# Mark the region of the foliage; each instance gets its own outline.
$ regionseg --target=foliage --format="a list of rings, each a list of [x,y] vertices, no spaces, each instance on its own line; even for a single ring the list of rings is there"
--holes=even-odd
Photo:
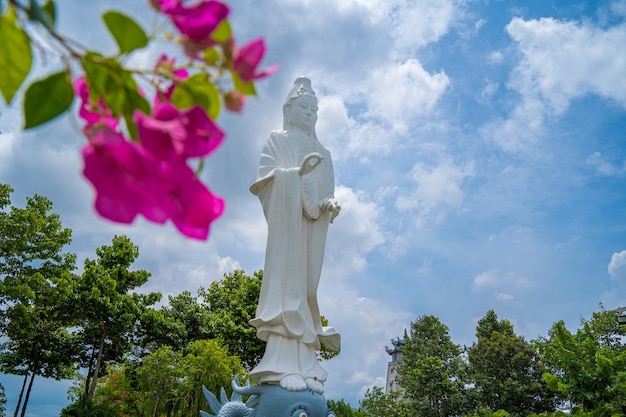
[[[460,346],[453,343],[449,335],[448,327],[442,323],[435,316],[421,316],[412,324],[410,332],[402,351],[402,360],[398,367],[399,377],[398,383],[402,389],[403,399],[409,403],[414,412],[424,416],[445,416],[458,415],[463,392],[463,384],[460,379],[463,366]]]
[[[94,261],[86,259],[84,263],[84,270],[73,296],[73,302],[80,313],[77,333],[81,336],[83,349],[79,357],[80,366],[88,370],[85,388],[85,397],[88,402],[93,396],[96,383],[104,365],[112,361],[120,361],[131,348],[131,344],[139,319],[146,309],[160,299],[160,293],[138,294],[131,291],[147,282],[150,274],[143,270],[129,271],[129,269],[139,255],[138,249],[126,236],[115,236],[110,246],[105,245],[95,250],[99,258]]]
[[[0,346],[0,368],[3,372],[25,376],[16,407],[16,415],[21,405],[24,415],[35,376],[58,379],[69,378],[73,373],[75,341],[69,330],[73,322],[73,310],[68,302],[75,286],[75,277],[72,272],[75,268],[75,255],[61,252],[65,246],[71,242],[71,230],[63,228],[58,215],[52,212],[52,203],[44,197],[36,195],[28,198],[24,209],[11,206],[10,196],[12,189],[7,185],[0,184],[0,301],[1,305],[0,316],[2,342]]]
[[[349,404],[345,403],[342,399],[337,401],[333,400],[327,400],[327,404],[329,409],[333,411],[336,417],[367,417],[366,413],[361,410],[352,408]]]
[[[200,288],[196,297],[186,291],[174,296],[168,296],[169,303],[158,311],[149,310],[142,316],[139,334],[138,357],[163,345],[171,346],[176,351],[184,351],[190,342],[198,340],[218,339],[230,353],[239,357],[245,368],[249,371],[257,365],[264,353],[265,343],[256,337],[256,329],[248,323],[255,317],[263,274],[262,270],[254,272],[250,277],[242,270],[236,270],[232,273],[225,274],[222,280],[212,282],[207,288]],[[322,346],[321,359],[330,359],[337,354]],[[322,316],[322,322],[327,321]]]
[[[215,0],[200,0],[191,5],[167,0],[151,0],[146,3],[154,9],[156,29],[164,28],[164,23],[175,32],[158,37],[160,30],[153,30],[149,36],[131,17],[116,11],[104,12],[103,22],[117,45],[117,52],[107,54],[88,48],[58,32],[56,28],[56,6],[53,0],[48,0],[42,5],[35,0],[8,0],[5,7],[0,7],[0,68],[4,69],[0,82],[0,93],[9,105],[27,79],[33,64],[33,50],[56,54],[61,65],[57,71],[31,83],[25,88],[23,104],[25,129],[35,128],[67,112],[77,96],[80,101],[78,115],[85,122],[82,133],[88,141],[82,150],[85,168],[83,174],[97,190],[95,209],[103,217],[121,223],[131,223],[139,214],[152,222],[161,224],[170,220],[184,236],[196,239],[207,239],[211,222],[222,214],[225,203],[201,182],[191,165],[202,167],[204,159],[223,141],[224,134],[215,122],[223,105],[230,111],[240,112],[248,95],[255,95],[254,82],[276,71],[276,66],[262,70],[258,68],[266,50],[263,38],[255,39],[243,46],[237,45],[227,18],[230,10],[227,5]],[[176,66],[174,58],[161,55],[152,68],[130,68],[126,64],[130,55],[154,42],[176,42],[187,62]],[[153,89],[153,100],[147,97],[146,87]]]
[[[250,276],[246,275],[243,270],[235,270],[234,273],[225,274],[222,280],[212,282],[207,289],[200,289],[199,293],[208,308],[207,327],[210,338],[220,339],[230,353],[239,357],[242,363],[248,371],[258,364],[263,355],[265,348],[265,343],[256,337],[256,329],[248,323],[255,317],[263,275],[263,271],[256,271]]]
[[[2,384],[0,382],[0,417],[4,417],[6,414],[6,405],[7,401],[4,388]]]
[[[473,408],[495,411],[504,410],[513,416],[523,416],[528,414],[555,410],[556,398],[542,380],[542,374],[546,369],[533,346],[515,333],[512,324],[507,320],[499,320],[493,310],[489,310],[485,316],[479,320],[476,330],[478,340],[468,350],[470,380],[473,385],[468,396],[472,401]]]
[[[414,411],[406,401],[402,400],[398,391],[393,391],[388,394],[385,394],[382,388],[376,386],[368,389],[364,397],[360,402],[359,412],[368,417],[411,417],[415,415]]]
[[[626,331],[617,322],[617,313],[603,309],[599,312],[594,313],[591,320],[581,320],[581,327],[574,333],[570,332],[561,320],[552,326],[548,338],[537,341],[537,346],[551,369],[542,376],[551,389],[561,394],[579,408],[581,412],[592,413],[602,416],[616,414],[626,414],[626,347],[622,341]]]
[[[198,415],[200,409],[204,408],[204,398],[201,391],[203,385],[213,392],[218,392],[223,387],[229,389],[233,376],[245,372],[237,357],[229,355],[216,339],[190,342],[186,354],[173,351],[170,347],[164,346],[143,358],[140,362],[128,362],[112,368],[108,374],[100,380],[98,388],[92,402],[99,405],[114,404],[115,412],[125,416],[164,415],[175,416]]]

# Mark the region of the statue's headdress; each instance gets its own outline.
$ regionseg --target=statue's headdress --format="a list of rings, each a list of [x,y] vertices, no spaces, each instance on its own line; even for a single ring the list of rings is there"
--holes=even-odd
[[[283,130],[287,128],[288,119],[287,108],[292,104],[294,100],[300,97],[306,96],[311,97],[317,102],[317,98],[313,89],[311,83],[310,79],[303,77],[298,77],[295,81],[283,105]],[[315,131],[313,126],[313,130],[311,133],[316,137]]]

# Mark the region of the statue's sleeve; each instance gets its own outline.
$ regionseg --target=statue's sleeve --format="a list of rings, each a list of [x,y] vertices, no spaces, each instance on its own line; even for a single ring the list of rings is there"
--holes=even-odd
[[[311,220],[318,220],[323,213],[321,206],[326,198],[334,198],[334,176],[331,155],[326,149],[322,149],[321,153],[323,154],[324,158],[323,162],[309,174],[303,178],[302,195],[301,197],[305,216]]]
[[[265,144],[261,154],[256,180],[250,188],[251,193],[261,198],[270,182],[274,177],[276,172],[281,166],[281,160],[284,159],[284,150],[280,150],[280,133],[273,131],[270,135]]]

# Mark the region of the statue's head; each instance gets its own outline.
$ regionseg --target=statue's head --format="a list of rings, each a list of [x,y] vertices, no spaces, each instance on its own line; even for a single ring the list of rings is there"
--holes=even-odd
[[[283,128],[288,131],[294,129],[306,131],[311,137],[316,137],[315,129],[315,125],[317,121],[317,105],[318,101],[311,86],[311,82],[308,78],[302,77],[298,77],[295,81],[287,97],[283,106]]]

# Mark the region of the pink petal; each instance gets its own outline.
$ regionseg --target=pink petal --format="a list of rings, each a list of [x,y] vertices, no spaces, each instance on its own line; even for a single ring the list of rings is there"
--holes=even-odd
[[[102,124],[109,126],[114,129],[118,127],[118,120],[112,116],[110,111],[107,107],[103,100],[98,100],[97,104],[92,103],[87,85],[85,81],[84,77],[79,77],[74,82],[74,89],[76,94],[81,100],[78,114],[83,120],[87,122],[87,126],[92,126]]]
[[[93,185],[97,193],[95,207],[99,214],[106,218],[117,222],[130,223],[147,205],[154,204],[153,194],[159,185],[153,181],[159,176],[156,161],[137,144],[128,142],[123,136],[107,127],[103,127],[93,134],[89,143],[82,148],[84,163],[83,174]],[[152,211],[151,220],[157,222],[165,222],[165,216]]]
[[[187,138],[182,156],[187,157],[203,157],[208,155],[222,143],[225,136],[223,131],[209,118],[204,109],[199,106],[196,106],[185,112],[185,126],[187,130]]]
[[[224,201],[210,192],[203,183],[196,178],[193,172],[182,160],[169,162],[162,173],[166,183],[165,187],[169,189],[170,202],[167,206],[168,213],[175,226],[186,236],[196,239],[206,239],[208,235],[210,224],[224,212]]]
[[[207,1],[203,1],[187,8],[181,7],[173,9],[168,14],[170,14],[173,22],[182,34],[195,41],[207,40],[220,22],[226,18],[230,10],[225,4],[212,0]]]
[[[183,153],[184,148],[184,144],[187,134],[181,120],[181,112],[168,102],[157,104],[153,110],[154,117],[147,116],[139,111],[135,111],[134,115],[134,119],[137,124],[138,134],[143,146],[159,160],[168,160],[175,156]]]
[[[243,81],[247,82],[264,77],[273,73],[278,70],[278,66],[273,66],[264,70],[261,72],[257,72],[257,68],[266,52],[266,46],[263,38],[257,38],[240,48],[236,55],[234,65],[234,69]]]

